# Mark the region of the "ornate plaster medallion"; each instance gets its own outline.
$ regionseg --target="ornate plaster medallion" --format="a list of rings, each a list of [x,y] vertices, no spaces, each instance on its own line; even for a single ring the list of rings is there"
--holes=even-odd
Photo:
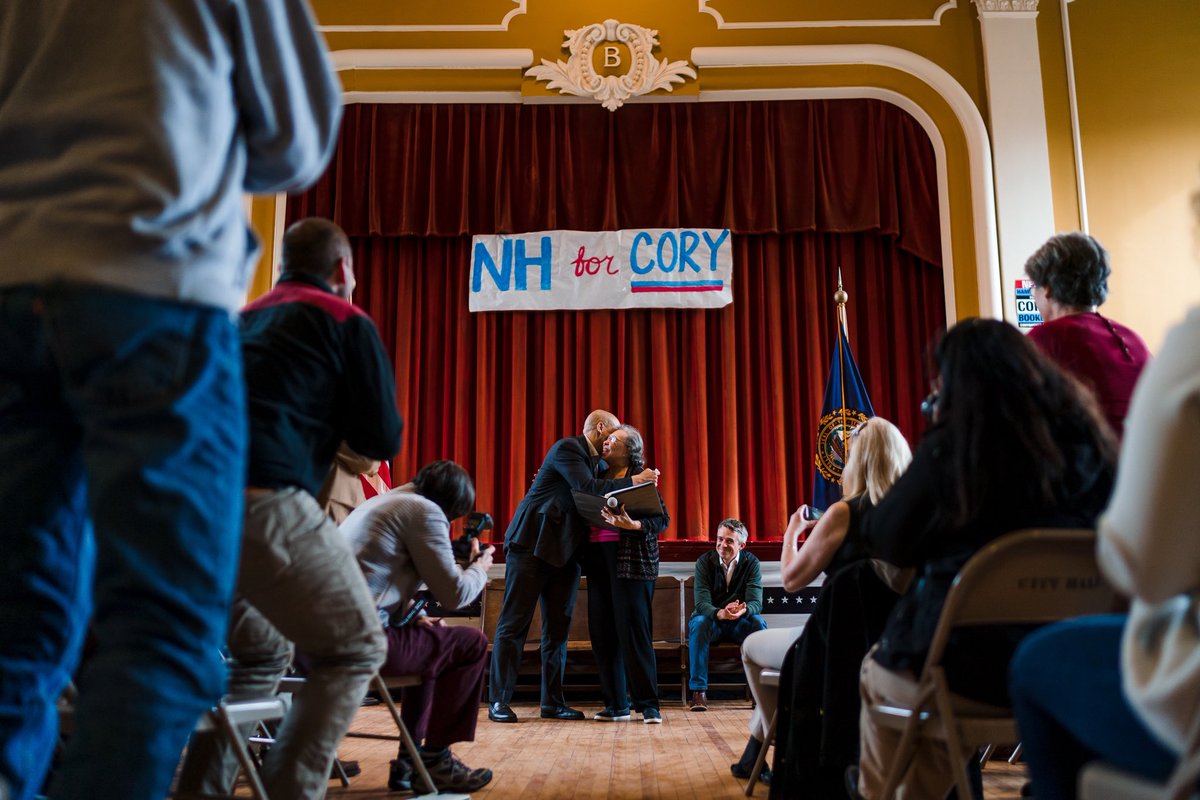
[[[658,89],[673,90],[673,85],[698,76],[685,60],[669,62],[664,58],[660,61],[652,55],[652,50],[659,44],[656,30],[608,19],[576,30],[566,30],[564,46],[571,54],[567,62],[542,59],[541,64],[526,71],[526,75],[540,81],[547,81],[549,89],[557,89],[564,94],[594,98],[611,111],[618,109],[631,97],[648,94]],[[623,75],[600,75],[592,65],[595,50],[607,42],[623,43],[629,48],[630,69]],[[617,57],[615,46],[606,53],[606,57]]]

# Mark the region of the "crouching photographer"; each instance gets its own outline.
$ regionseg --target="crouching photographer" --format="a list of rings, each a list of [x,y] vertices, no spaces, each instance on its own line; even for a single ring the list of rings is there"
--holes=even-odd
[[[420,674],[424,682],[404,689],[400,714],[417,743],[438,792],[475,792],[493,778],[490,769],[470,769],[451,754],[450,744],[474,740],[487,650],[486,636],[475,628],[446,626],[423,615],[422,603],[414,599],[423,586],[445,608],[459,608],[473,602],[483,590],[495,548],[480,546],[477,536],[486,515],[471,514],[476,536],[466,536],[464,567],[457,563],[450,536],[450,522],[470,512],[476,499],[473,481],[463,468],[452,461],[437,461],[424,466],[410,482],[363,502],[340,526],[358,560],[383,622],[388,648],[382,675]],[[403,745],[391,763],[389,789],[429,791],[431,787],[413,786],[414,772]]]

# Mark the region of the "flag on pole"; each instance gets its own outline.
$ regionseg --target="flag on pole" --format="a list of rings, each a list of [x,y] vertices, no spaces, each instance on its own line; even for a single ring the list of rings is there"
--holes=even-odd
[[[841,273],[839,268],[839,285],[834,297],[837,307],[837,335],[826,386],[820,420],[818,424],[812,506],[824,510],[842,497],[842,472],[852,445],[850,433],[874,414],[866,389],[854,359],[846,333],[846,314],[845,307],[848,297],[842,286]]]

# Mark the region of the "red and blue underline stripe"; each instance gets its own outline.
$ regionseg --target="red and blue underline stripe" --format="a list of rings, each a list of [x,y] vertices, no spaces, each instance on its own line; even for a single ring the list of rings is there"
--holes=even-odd
[[[711,281],[630,281],[631,291],[635,293],[642,292],[682,292],[721,291],[724,287],[724,283],[721,279]]]

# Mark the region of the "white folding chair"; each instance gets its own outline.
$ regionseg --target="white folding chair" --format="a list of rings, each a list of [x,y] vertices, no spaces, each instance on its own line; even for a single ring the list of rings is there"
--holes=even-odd
[[[255,800],[268,800],[268,796],[257,772],[257,767],[247,741],[242,737],[239,726],[282,719],[288,709],[283,700],[277,696],[251,700],[223,701],[200,718],[195,729],[198,733],[213,732],[226,738],[233,750]]]
[[[766,735],[749,777],[745,790],[745,796],[752,796],[755,787],[760,777],[766,761],[768,749],[773,745],[776,732],[778,717],[778,706],[772,714]],[[781,671],[772,669],[763,669],[760,674],[760,681],[762,685],[778,688],[780,681]]]
[[[911,709],[875,704],[868,709],[876,724],[902,732],[881,797],[892,798],[918,750],[919,738],[936,739],[946,744],[959,797],[972,795],[963,752],[966,747],[1017,743],[1018,737],[1011,709],[972,703],[951,693],[941,662],[952,632],[957,626],[1039,624],[1087,614],[1111,612],[1119,600],[1102,576],[1094,559],[1095,534],[1086,530],[1037,529],[1014,532],[993,541],[971,557],[956,576],[939,620],[919,682],[918,702]]]

